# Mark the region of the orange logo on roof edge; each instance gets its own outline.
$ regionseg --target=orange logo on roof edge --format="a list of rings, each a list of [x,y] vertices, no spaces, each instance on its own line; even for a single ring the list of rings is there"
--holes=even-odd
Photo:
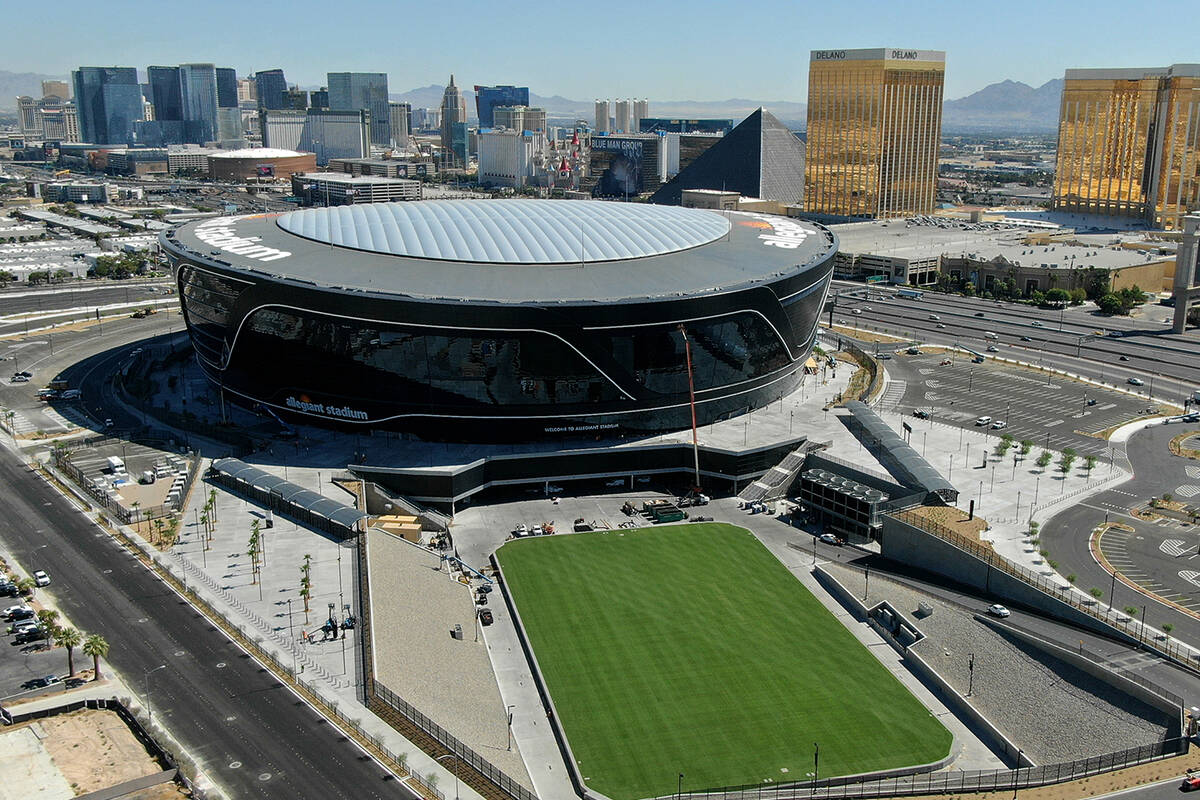
[[[736,224],[743,226],[760,229],[769,229],[772,227],[769,223],[762,221],[740,221]]]

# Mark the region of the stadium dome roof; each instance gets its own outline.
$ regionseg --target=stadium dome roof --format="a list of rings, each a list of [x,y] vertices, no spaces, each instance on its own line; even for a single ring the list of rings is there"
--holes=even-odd
[[[416,203],[365,204],[296,211],[281,216],[276,224],[285,231],[318,242],[389,255],[461,262],[518,264],[554,264],[611,261],[666,254],[696,247],[719,239],[729,231],[729,221],[720,214],[677,207],[592,201],[518,200],[499,202],[487,200],[435,200]]]

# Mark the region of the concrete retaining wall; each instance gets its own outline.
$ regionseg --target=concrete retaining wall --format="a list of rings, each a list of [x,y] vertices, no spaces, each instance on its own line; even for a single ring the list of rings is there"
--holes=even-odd
[[[1124,631],[1051,596],[1020,579],[991,566],[987,561],[965,552],[940,538],[891,516],[885,516],[881,537],[881,550],[884,557],[946,577],[959,583],[1012,604],[1038,610],[1052,617],[1131,645],[1139,645],[1137,639]]]

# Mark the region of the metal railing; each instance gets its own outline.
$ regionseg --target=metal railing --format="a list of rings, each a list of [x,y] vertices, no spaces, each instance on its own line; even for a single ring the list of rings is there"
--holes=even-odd
[[[1171,640],[1164,632],[1161,639],[1153,630],[1148,631],[1144,618],[1139,622],[1109,606],[1099,609],[1097,601],[1085,597],[1070,584],[1064,586],[1061,581],[1017,565],[996,553],[990,545],[964,536],[938,523],[926,519],[909,511],[899,511],[892,514],[895,519],[932,535],[987,564],[990,569],[1006,574],[1096,620],[1115,632],[1135,640],[1143,647],[1158,653],[1172,661],[1193,671],[1200,672],[1200,652],[1180,642]]]
[[[373,683],[375,699],[393,709],[450,751],[464,763],[496,786],[509,797],[515,800],[539,800],[534,793],[516,781],[409,703],[387,688],[376,679]]]
[[[1185,737],[1172,738],[1115,752],[1067,762],[1015,769],[928,772],[885,778],[857,777],[837,778],[782,787],[754,785],[683,793],[689,800],[800,800],[804,798],[879,798],[900,796],[1011,791],[1068,782],[1187,753],[1190,741]]]

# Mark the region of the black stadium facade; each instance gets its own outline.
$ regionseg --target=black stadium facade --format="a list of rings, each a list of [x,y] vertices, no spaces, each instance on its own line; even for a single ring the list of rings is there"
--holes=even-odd
[[[343,426],[408,430],[433,439],[486,441],[686,428],[690,423],[688,352],[700,425],[770,403],[798,385],[830,280],[837,239],[825,228],[782,217],[596,201],[510,200],[444,200],[404,203],[355,205],[268,215],[214,218],[171,229],[160,239],[175,271],[188,330],[204,373],[240,404],[269,406],[282,416]]]

